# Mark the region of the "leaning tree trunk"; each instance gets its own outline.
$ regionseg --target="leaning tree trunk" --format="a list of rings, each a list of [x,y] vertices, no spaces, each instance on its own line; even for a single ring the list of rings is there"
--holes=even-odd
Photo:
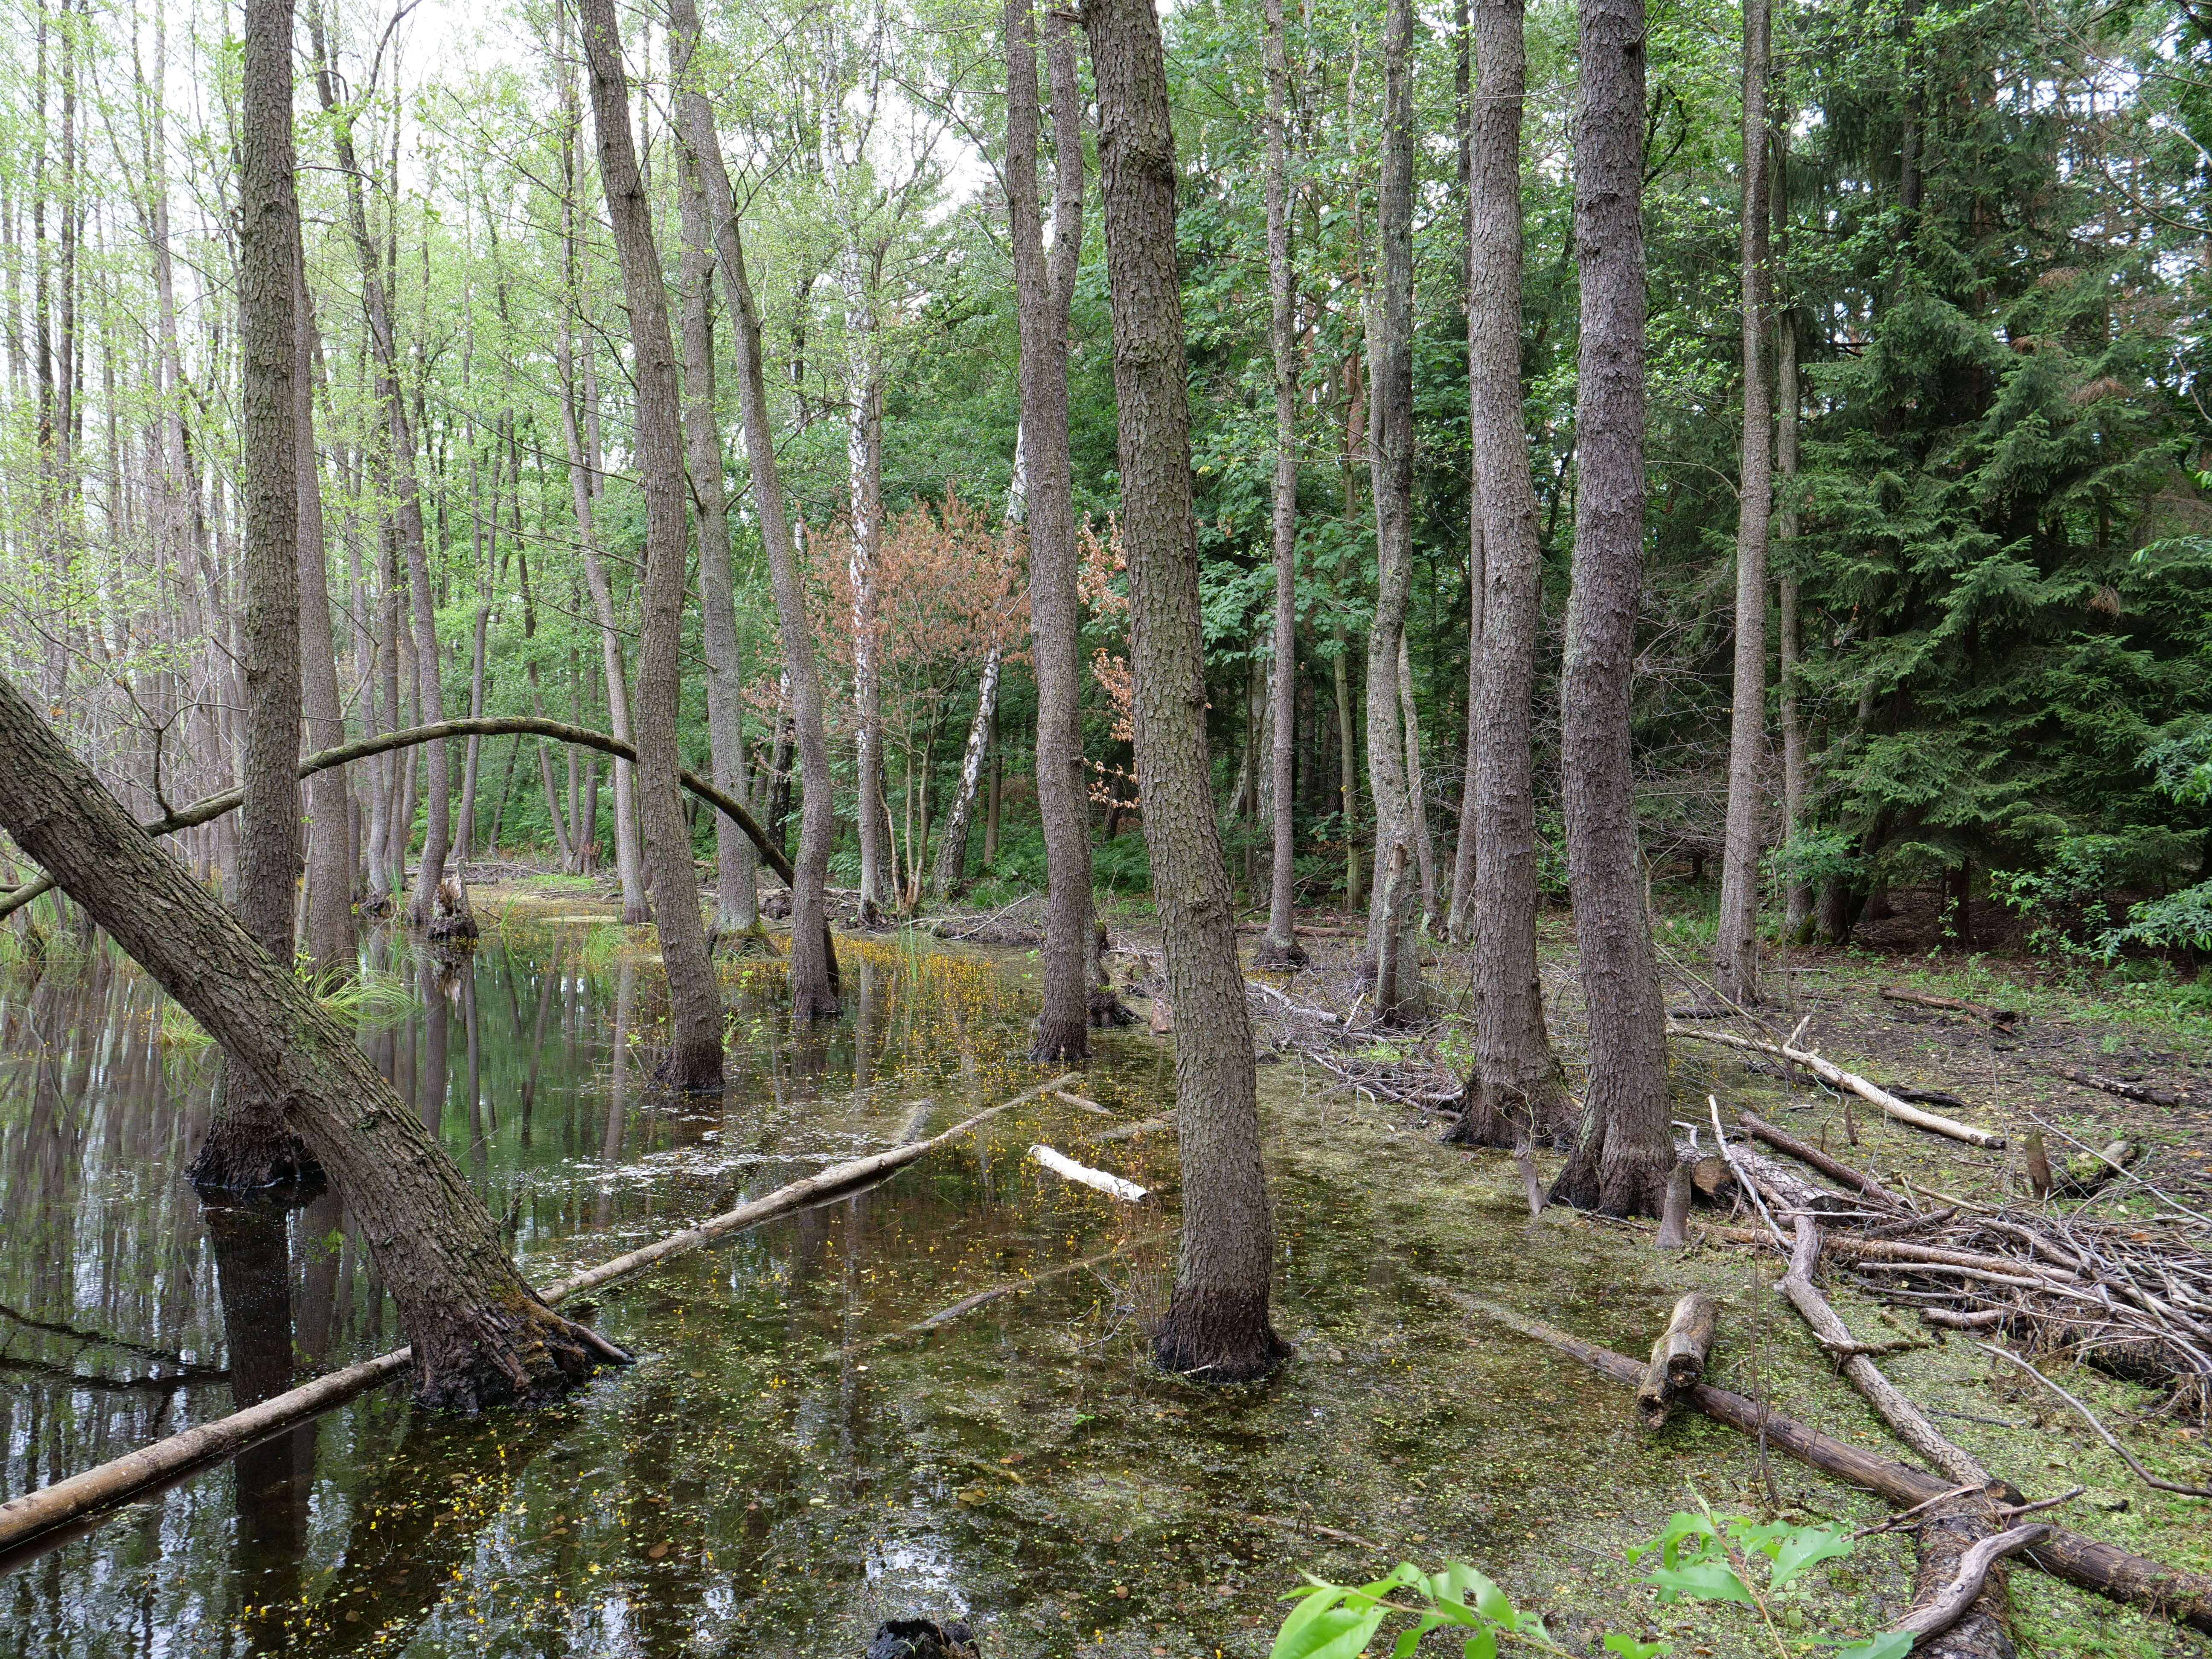
[[[497,1402],[534,1403],[558,1397],[603,1359],[624,1358],[617,1348],[546,1307],[503,1251],[497,1228],[457,1168],[340,1024],[176,860],[149,837],[42,720],[11,682],[0,678],[0,746],[10,761],[0,769],[0,823],[222,1047],[228,1059],[272,1098],[368,1227],[370,1252],[410,1341],[416,1398],[423,1404],[472,1411]]]
[[[1771,400],[1767,380],[1769,311],[1767,272],[1769,240],[1767,85],[1769,19],[1766,0],[1746,0],[1742,9],[1742,193],[1741,209],[1741,347],[1744,380],[1737,538],[1732,708],[1723,863],[1715,951],[1715,983],[1723,995],[1745,1006],[1759,1000],[1757,927],[1763,840],[1765,759],[1766,573],[1772,481]]]
[[[1205,729],[1204,654],[1176,233],[1176,170],[1161,35],[1152,0],[1092,0],[1082,17],[1091,40],[1097,93],[1131,616],[1135,743],[1147,844],[1161,915],[1170,996],[1176,1023],[1177,1123],[1185,1218],[1177,1279],[1170,1305],[1154,1333],[1155,1356],[1164,1367],[1220,1382],[1255,1376],[1273,1369],[1285,1351],[1268,1321],[1273,1227],[1261,1159],[1251,1035],[1235,933],[1234,902],[1213,807]]]
[[[246,732],[240,844],[239,920],[264,951],[289,966],[293,956],[295,889],[301,869],[300,846],[301,790],[295,768],[302,717],[295,359],[299,238],[291,112],[291,0],[254,0],[246,18],[240,93],[239,267],[244,543]],[[310,1169],[309,1156],[283,1121],[274,1096],[250,1079],[234,1079],[191,1170],[194,1183],[204,1191],[243,1191],[297,1184]]]
[[[682,282],[681,334],[686,404],[684,428],[696,520],[702,635],[707,668],[706,690],[711,769],[716,787],[740,798],[745,794],[741,665],[736,623],[723,456],[715,386],[712,309],[713,235],[699,161],[687,150],[681,158]],[[736,825],[717,816],[716,933],[755,933],[759,928],[757,851]],[[696,40],[672,38],[679,98],[689,95]]]
[[[1472,436],[1484,545],[1479,717],[1474,724],[1474,975],[1477,1005],[1475,1063],[1456,1139],[1497,1146],[1554,1139],[1571,1128],[1564,1080],[1547,1036],[1537,957],[1538,861],[1533,759],[1533,694],[1542,621],[1540,545],[1522,408],[1520,323],[1523,250],[1519,158],[1527,79],[1523,0],[1477,0],[1474,13],[1477,64],[1476,105],[1471,118],[1469,322]]]
[[[1404,843],[1411,856],[1413,835],[1399,683],[1399,654],[1410,587],[1413,477],[1412,308],[1413,122],[1411,94],[1413,0],[1389,0],[1385,39],[1385,99],[1377,232],[1381,252],[1379,290],[1367,305],[1371,403],[1370,457],[1377,532],[1377,592],[1367,653],[1367,762],[1375,819],[1374,861],[1378,872],[1388,862],[1393,848]],[[1392,1002],[1376,1012],[1390,1021],[1418,1019],[1425,1003],[1415,939],[1389,927],[1379,879],[1370,897],[1366,959],[1374,969],[1386,944],[1397,952]]]
[[[678,124],[683,143],[698,164],[736,337],[742,420],[756,513],[779,616],[793,725],[796,730],[803,784],[800,839],[792,878],[793,940],[789,967],[793,1012],[799,1018],[835,1017],[839,1008],[836,964],[830,949],[824,889],[835,823],[833,787],[824,724],[822,686],[813,653],[805,601],[775,451],[762,359],[759,316],[746,276],[742,245],[711,105],[693,85],[678,96]],[[671,27],[684,41],[686,58],[696,46],[700,27],[695,0],[671,0]]]
[[[1040,131],[1031,0],[1008,0],[1006,13],[1008,85],[1006,167],[1011,242],[1017,287],[1021,352],[1020,413],[1030,556],[1033,652],[1038,700],[1035,780],[1046,842],[1048,878],[1042,997],[1030,1055],[1042,1062],[1087,1057],[1090,985],[1086,965],[1092,919],[1090,807],[1081,749],[1079,615],[1066,380],[1067,333],[1073,283],[1080,249],[1083,166],[1073,43],[1063,22],[1048,45],[1056,141],[1054,241],[1049,267],[1043,242],[1036,160]]]
[[[1589,1072],[1581,1138],[1553,1190],[1553,1200],[1613,1214],[1659,1214],[1674,1160],[1663,1050],[1663,1011],[1641,883],[1630,723],[1634,634],[1641,589],[1644,505],[1644,264],[1640,217],[1645,77],[1644,0],[1579,0],[1583,97],[1575,145],[1575,228],[1581,288],[1575,544],[1561,692],[1563,795],[1581,977],[1589,1028]]]
[[[1275,398],[1276,454],[1271,514],[1275,580],[1272,704],[1272,859],[1268,923],[1254,956],[1255,966],[1295,969],[1307,961],[1294,932],[1295,870],[1294,775],[1297,665],[1296,595],[1297,375],[1289,215],[1286,105],[1289,76],[1283,0],[1266,0],[1267,110],[1266,204],[1270,301],[1270,339]]]
[[[627,88],[613,0],[580,0],[580,19],[591,81],[601,173],[628,302],[635,390],[634,453],[646,507],[641,636],[634,718],[639,819],[657,895],[658,931],[670,994],[669,1050],[660,1069],[661,1079],[685,1090],[718,1091],[722,1083],[724,1004],[707,950],[689,830],[679,793],[678,711],[687,540],[686,483],[675,356],[657,243],[629,125]]]

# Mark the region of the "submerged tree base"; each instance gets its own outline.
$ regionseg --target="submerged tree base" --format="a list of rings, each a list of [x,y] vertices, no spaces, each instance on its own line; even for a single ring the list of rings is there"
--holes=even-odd
[[[561,1400],[600,1365],[634,1364],[629,1353],[584,1325],[568,1321],[533,1297],[530,1300],[429,1322],[431,1329],[412,1334],[413,1399],[420,1407],[473,1414],[496,1407],[532,1407]]]
[[[1549,1191],[1548,1202],[1615,1218],[1661,1216],[1667,1189],[1676,1159],[1671,1148],[1610,1147],[1601,1134],[1592,1136],[1576,1150]]]
[[[1304,968],[1309,963],[1308,954],[1292,935],[1287,942],[1264,935],[1254,951],[1251,964],[1255,969],[1280,971],[1287,971]]]
[[[1125,1027],[1137,1024],[1137,1015],[1121,1001],[1116,991],[1110,987],[1100,987],[1092,991],[1088,1000],[1088,1024],[1092,1028]]]
[[[245,1087],[234,1082],[232,1100],[216,1117],[199,1151],[187,1171],[187,1179],[202,1199],[247,1200],[290,1207],[309,1203],[326,1191],[327,1180],[319,1163],[271,1106],[245,1099]]]
[[[1509,1149],[1522,1146],[1564,1148],[1570,1144],[1577,1125],[1574,1108],[1556,1073],[1533,1087],[1476,1078],[1469,1080],[1462,1096],[1459,1115],[1443,1138],[1446,1144]]]
[[[1179,1286],[1168,1310],[1152,1331],[1152,1357],[1162,1369],[1204,1383],[1228,1383],[1254,1381],[1269,1375],[1294,1353],[1271,1327],[1267,1295],[1205,1291]]]

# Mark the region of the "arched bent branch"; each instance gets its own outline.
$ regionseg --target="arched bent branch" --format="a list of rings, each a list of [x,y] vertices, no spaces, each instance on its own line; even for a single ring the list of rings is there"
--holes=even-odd
[[[635,763],[635,750],[630,743],[586,728],[537,717],[512,716],[455,720],[379,734],[302,757],[297,767],[301,780],[331,768],[435,740],[473,736],[536,735],[601,751]],[[789,886],[795,879],[792,865],[742,805],[712,783],[685,769],[678,774],[683,787],[732,819],[752,841],[770,868]],[[160,836],[207,823],[240,807],[244,792],[235,787],[176,810],[141,827],[149,835]],[[52,878],[42,875],[0,897],[0,920],[54,887]],[[833,986],[837,978],[834,945],[830,945]]]

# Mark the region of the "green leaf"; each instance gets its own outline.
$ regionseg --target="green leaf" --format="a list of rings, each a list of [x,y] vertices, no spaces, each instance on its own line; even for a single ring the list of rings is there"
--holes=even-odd
[[[1680,1545],[1684,1539],[1696,1537],[1699,1541],[1698,1553],[1702,1553],[1706,1542],[1715,1536],[1713,1525],[1705,1515],[1678,1511],[1672,1515],[1666,1528],[1658,1535],[1645,1544],[1628,1547],[1625,1553],[1629,1563],[1635,1565],[1642,1557],[1656,1550],[1661,1553],[1662,1565],[1671,1568],[1678,1565]]]
[[[1910,1651],[1916,1638],[1911,1631],[1892,1631],[1872,1638],[1847,1644],[1839,1650],[1838,1659],[1903,1659]]]
[[[1720,1561],[1695,1561],[1677,1568],[1657,1568],[1643,1581],[1658,1587],[1662,1603],[1669,1603],[1683,1595],[1701,1601],[1729,1601],[1749,1603],[1753,1600],[1747,1586],[1733,1568]]]
[[[1477,1571],[1468,1568],[1465,1570],[1465,1588],[1473,1592],[1472,1604],[1480,1613],[1510,1632],[1519,1628],[1519,1619],[1509,1599],[1495,1583]],[[1459,1599],[1466,1601],[1468,1597],[1463,1595]]]
[[[1361,1611],[1334,1607],[1326,1608],[1293,1630],[1288,1621],[1271,1650],[1270,1659],[1358,1659],[1388,1613],[1388,1608],[1375,1607]]]
[[[1414,1626],[1399,1636],[1393,1646],[1393,1659],[1412,1659],[1420,1638],[1429,1632],[1448,1622],[1438,1614],[1425,1614],[1420,1619]]]
[[[1771,1583],[1776,1586],[1782,1586],[1819,1561],[1849,1556],[1856,1547],[1850,1537],[1841,1528],[1808,1528],[1797,1530],[1781,1541],[1779,1550],[1772,1553]]]
[[[1463,1659],[1497,1659],[1497,1644],[1495,1637],[1488,1626],[1480,1626],[1467,1639],[1462,1649]]]
[[[1670,1650],[1667,1644],[1661,1642],[1646,1643],[1622,1634],[1608,1634],[1602,1638],[1602,1646],[1624,1659],[1658,1659]]]

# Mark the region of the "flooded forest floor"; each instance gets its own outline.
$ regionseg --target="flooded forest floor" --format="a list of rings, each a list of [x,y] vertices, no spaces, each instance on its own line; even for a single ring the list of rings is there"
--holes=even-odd
[[[1692,1413],[1653,1436],[1635,1426],[1626,1393],[1547,1349],[1474,1322],[1436,1288],[1442,1279],[1628,1354],[1644,1352],[1678,1294],[1702,1288],[1723,1307],[1711,1379],[1838,1437],[1902,1456],[1772,1287],[1781,1263],[1699,1229],[1680,1255],[1656,1253],[1648,1228],[1528,1211],[1510,1157],[1440,1145],[1441,1104],[1456,1085],[1464,968],[1433,951],[1437,1022],[1413,1035],[1350,1027],[1323,1064],[1256,1026],[1279,1256],[1274,1318],[1297,1357],[1265,1383],[1210,1389],[1154,1370],[1143,1335],[1171,1284],[1177,1221],[1171,1034],[1103,1030],[1081,1091],[1105,1111],[1041,1101],[884,1183],[609,1288],[589,1316],[641,1358],[554,1409],[465,1421],[427,1418],[383,1390],[49,1547],[0,1562],[0,1653],[108,1659],[234,1654],[858,1657],[881,1618],[969,1616],[992,1659],[1261,1656],[1303,1571],[1350,1582],[1403,1560],[1480,1565],[1577,1652],[1613,1631],[1716,1656],[1776,1652],[1749,1608],[1658,1601],[1622,1553],[1695,1506],[1865,1525],[1886,1506]],[[541,1283],[1026,1088],[1035,959],[1011,916],[983,943],[907,931],[842,937],[847,1012],[835,1024],[793,1029],[774,951],[724,959],[732,1010],[725,1097],[677,1100],[646,1087],[662,1000],[651,929],[623,929],[590,888],[540,878],[479,888],[483,945],[463,959],[374,938],[361,1040],[449,1149]],[[282,1214],[203,1211],[182,1178],[222,1082],[213,1052],[142,976],[96,945],[0,978],[0,1491],[4,1498],[398,1341],[353,1217],[334,1196]],[[2212,1025],[2100,1002],[1998,960],[1801,952],[1778,964],[1769,1023],[1878,1082],[1942,1091],[2008,1146],[1984,1152],[1895,1124],[1824,1091],[1696,1043],[1669,1044],[1681,1115],[1745,1106],[1884,1178],[1985,1202],[2025,1194],[2024,1132],[2146,1145],[2135,1172],[2191,1209],[2212,1209]],[[2068,1524],[2180,1567],[2212,1569],[2206,1502],[2147,1489],[2075,1416],[1964,1339],[1911,1325],[1929,1341],[1881,1363],[1951,1437],[2034,1498],[2082,1485]],[[1887,1533],[1794,1584],[1776,1611],[1790,1656],[1883,1629],[1909,1602],[1911,1545]],[[2023,1653],[2197,1653],[2199,1638],[2022,1570],[2011,1589]],[[2142,1389],[2082,1367],[2057,1372],[2157,1474],[2203,1482],[2202,1425]],[[1316,916],[1297,996],[1349,999],[1350,921]],[[1563,920],[1547,917],[1546,1000],[1572,1073],[1582,1026]],[[1038,1143],[1156,1190],[1138,1206],[1062,1181],[1026,1155]],[[1137,912],[1115,916],[1115,972],[1140,1016],[1156,944]],[[1828,1293],[1862,1341],[1897,1335],[1879,1302],[1832,1270]],[[2117,1182],[2089,1203],[2149,1230],[2177,1225],[2139,1187]],[[1881,998],[1884,985],[2018,1008],[2012,1024]],[[2150,1085],[2174,1105],[2134,1102],[2066,1079],[2066,1071]],[[1699,1000],[1688,969],[1669,969],[1670,1006]]]

